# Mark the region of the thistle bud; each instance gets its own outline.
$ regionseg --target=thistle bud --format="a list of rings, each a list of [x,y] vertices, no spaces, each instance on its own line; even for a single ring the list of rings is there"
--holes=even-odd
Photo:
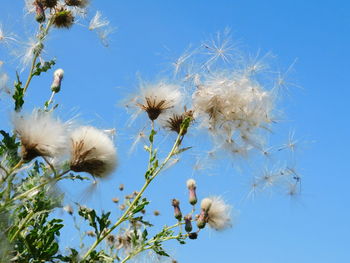
[[[206,223],[206,213],[203,209],[197,218],[197,226],[199,229],[203,229],[205,227]]]
[[[33,4],[35,5],[35,10],[36,14],[35,18],[38,23],[42,23],[44,22],[46,18],[44,8],[41,2],[37,1],[36,0]]]
[[[172,205],[174,208],[174,215],[177,220],[181,220],[182,216],[182,214],[179,206],[180,202],[176,199],[173,199],[172,201]]]
[[[185,223],[185,231],[187,232],[191,232],[192,230],[192,222],[191,224],[192,216],[190,215],[188,215],[184,217]]]
[[[195,205],[197,203],[196,188],[196,183],[194,179],[188,179],[186,185],[187,183],[187,187],[189,190],[189,201],[191,205]]]
[[[57,69],[54,73],[54,77],[53,82],[51,86],[51,90],[56,93],[58,93],[60,91],[62,79],[63,79],[64,73],[63,69]]]
[[[201,205],[201,212],[197,218],[197,227],[200,229],[204,228],[208,220],[208,212],[211,206],[212,202],[212,200],[208,198],[206,198],[202,200]]]
[[[198,235],[196,232],[195,232],[191,232],[193,233],[189,233],[188,237],[190,237],[188,238],[194,240],[197,239]]]

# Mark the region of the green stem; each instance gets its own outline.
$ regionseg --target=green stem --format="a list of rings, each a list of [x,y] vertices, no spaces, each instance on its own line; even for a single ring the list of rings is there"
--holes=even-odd
[[[56,177],[32,188],[25,192],[13,198],[11,201],[12,202],[23,198],[26,197],[34,191],[38,189],[42,188],[46,185],[50,183],[59,181],[60,180],[64,179],[64,175],[68,173],[71,170],[67,170]]]
[[[54,178],[55,177],[57,176],[57,172],[55,168],[48,160],[45,156],[42,156],[42,157],[46,163],[47,163],[54,174]]]
[[[133,201],[127,209],[115,224],[107,231],[98,238],[96,240],[93,244],[85,254],[82,259],[82,261],[86,260],[86,259],[89,255],[105,237],[109,235],[113,230],[126,220],[129,215],[130,212],[141,197],[144,192],[147,188],[148,186],[153,180],[160,172],[173,155],[174,155],[175,151],[179,145],[181,138],[180,132],[171,150],[159,168],[149,178],[145,183]]]
[[[36,51],[34,54],[31,66],[28,77],[25,83],[25,85],[23,89],[23,94],[25,94],[34,75],[33,74],[38,57],[40,56],[41,50],[40,51]],[[37,44],[38,46],[41,45],[48,34],[50,29],[53,22],[53,15],[48,21],[47,25],[46,25],[45,29],[41,29],[40,35],[38,37],[39,42]]]
[[[27,223],[34,215],[35,214],[34,211],[31,211],[26,217],[23,222],[13,236],[11,237],[10,242],[13,242],[18,235],[23,229]]]
[[[44,108],[46,111],[52,102],[54,97],[54,95],[57,93],[53,91],[48,101],[47,101],[45,106]]]

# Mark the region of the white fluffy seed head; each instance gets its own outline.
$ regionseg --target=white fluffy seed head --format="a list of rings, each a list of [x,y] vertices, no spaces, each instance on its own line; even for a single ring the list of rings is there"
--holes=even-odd
[[[158,118],[160,114],[161,114],[172,108],[177,107],[181,108],[183,105],[184,96],[183,94],[182,87],[177,85],[163,82],[160,82],[156,84],[152,84],[142,85],[140,92],[137,96],[132,99],[140,109],[146,112],[152,121]]]
[[[43,112],[35,110],[31,114],[25,115],[15,114],[12,119],[15,132],[21,140],[22,148],[22,157],[25,161],[29,161],[39,156],[53,157],[57,157],[65,153],[68,145],[67,128],[67,124],[63,124],[58,120],[53,118],[51,113]]]
[[[267,130],[272,121],[272,112],[274,105],[274,97],[271,92],[266,90],[256,81],[238,72],[234,72],[229,74],[225,72],[218,72],[212,74],[204,80],[202,84],[192,95],[194,111],[195,113],[194,117],[200,124],[211,132],[217,145],[221,145],[235,153],[244,153],[253,148],[259,148],[262,142],[257,133],[260,130]]]
[[[216,230],[223,230],[231,226],[231,211],[232,207],[224,202],[221,198],[217,196],[213,196],[213,197],[206,198],[209,199],[211,203],[208,213],[207,221],[210,227]]]
[[[73,131],[71,135],[72,147],[71,165],[71,169],[76,172],[85,172],[89,173],[94,176],[101,177],[105,177],[111,174],[115,169],[117,165],[117,159],[116,150],[113,142],[107,134],[103,131],[90,126],[82,126]]]
[[[204,198],[201,202],[201,209],[205,211],[208,211],[210,208],[212,204],[212,199],[208,198]]]
[[[192,179],[188,179],[186,183],[188,189],[192,189],[196,187],[196,181],[195,180],[191,178]]]

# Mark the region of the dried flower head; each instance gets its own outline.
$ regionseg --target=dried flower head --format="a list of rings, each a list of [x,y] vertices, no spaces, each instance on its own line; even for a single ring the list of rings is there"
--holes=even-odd
[[[136,104],[141,110],[147,112],[149,119],[153,121],[157,119],[159,115],[163,113],[167,110],[176,106],[181,106],[183,97],[180,86],[160,82],[154,85],[148,85],[145,87],[141,87],[141,91],[139,95],[135,98]]]
[[[173,131],[179,134],[182,133],[181,135],[185,135],[187,132],[188,127],[187,129],[185,126],[181,132],[181,128],[184,123],[184,122],[188,117],[191,121],[193,118],[193,111],[190,110],[188,111],[185,110],[185,112],[181,114],[175,114],[177,113],[172,114],[172,116],[167,119],[166,122],[165,127],[172,131]]]
[[[14,115],[13,122],[15,132],[20,138],[22,147],[21,150],[21,154],[24,161],[30,161],[38,156],[55,157],[59,156],[66,152],[68,140],[66,135],[67,133],[67,126],[59,121],[53,118],[50,113],[34,110],[31,114],[22,116],[18,114]]]
[[[221,198],[217,196],[207,198],[203,199],[202,203],[201,205],[202,209],[208,209],[207,212],[207,223],[208,223],[210,227],[214,228],[216,230],[222,230],[230,226],[231,226],[231,218],[230,216],[231,206],[225,203]]]
[[[66,28],[68,29],[73,25],[74,21],[74,17],[71,11],[63,7],[60,7],[56,8],[54,15],[53,25],[58,28]]]
[[[48,8],[53,8],[57,5],[58,1],[59,0],[36,0],[36,2],[40,3],[43,7]]]
[[[104,132],[93,127],[89,126],[78,127],[71,135],[72,147],[72,154],[70,164],[72,170],[76,172],[85,172],[89,173],[94,176],[101,177],[105,177],[110,174],[114,171],[117,165],[117,161],[116,150],[112,141]]]
[[[81,8],[85,8],[89,3],[89,1],[87,0],[65,0],[65,4],[69,6],[73,6]]]

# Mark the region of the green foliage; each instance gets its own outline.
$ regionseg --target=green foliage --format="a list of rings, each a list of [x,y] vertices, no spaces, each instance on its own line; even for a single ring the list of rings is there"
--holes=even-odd
[[[0,133],[3,137],[2,141],[0,141],[0,156],[4,156],[6,153],[8,163],[11,167],[15,165],[15,164],[19,162],[20,158],[18,155],[18,149],[20,145],[20,143],[16,141],[16,137],[15,135],[11,135],[3,130],[0,130]]]
[[[17,80],[14,85],[15,91],[12,98],[14,99],[15,103],[15,111],[20,111],[24,103],[24,88],[22,88],[22,83],[20,80],[20,78],[17,72],[16,71]]]
[[[85,207],[80,206],[78,211],[79,215],[89,222],[89,225],[94,228],[95,233],[98,238],[102,233],[111,223],[112,222],[108,219],[111,213],[112,212],[102,213],[101,218],[97,215],[95,210]]]
[[[32,76],[40,76],[40,75],[42,72],[46,72],[50,69],[56,64],[55,60],[51,60],[49,61],[45,61],[44,63],[38,62],[35,66],[35,68],[32,74]]]

